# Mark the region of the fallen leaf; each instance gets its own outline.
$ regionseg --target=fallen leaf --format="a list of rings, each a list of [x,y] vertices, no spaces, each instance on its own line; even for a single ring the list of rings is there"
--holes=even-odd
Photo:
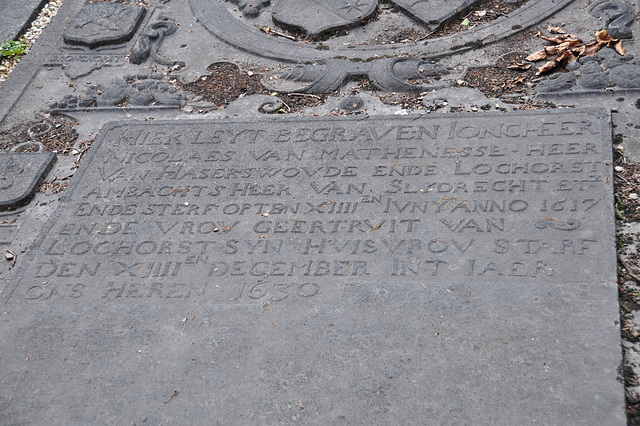
[[[547,41],[549,41],[557,44],[561,44],[567,42],[580,42],[580,39],[574,36],[569,34],[567,35],[559,35],[555,37],[550,37],[543,35],[542,34],[538,32],[536,36]]]
[[[554,69],[558,66],[558,62],[554,60],[550,60],[543,65],[539,67],[538,68],[537,75],[539,75],[550,71]]]
[[[593,42],[583,46],[581,51],[578,56],[582,57],[583,56],[595,56],[601,48],[603,46],[597,42]]]
[[[556,62],[561,63],[565,62],[566,63],[571,63],[577,61],[577,57],[569,50],[566,50],[561,54],[554,59]]]
[[[527,70],[531,68],[532,66],[532,64],[528,63],[513,63],[507,66],[508,69],[517,70]]]
[[[553,34],[565,34],[565,31],[561,28],[557,26],[551,26],[553,27],[548,27],[548,31]]]
[[[617,40],[609,45],[611,46],[609,47],[613,47],[620,55],[625,56],[625,52],[623,47],[622,44],[622,40]]]
[[[545,50],[546,49],[543,49],[532,54],[525,58],[525,60],[534,62],[542,60],[547,59],[547,54]]]
[[[470,24],[470,20],[467,18],[465,18],[461,23],[462,26],[469,26]]]
[[[555,55],[559,53],[559,49],[557,45],[553,46],[546,46],[544,49],[544,50],[547,55]]]
[[[515,78],[513,82],[516,84],[521,84],[526,78],[527,77],[523,75],[521,76],[517,76],[519,77]]]
[[[613,41],[617,41],[616,40],[612,38],[609,34],[607,30],[600,30],[602,31],[597,31],[595,34],[596,41],[599,43],[604,44],[608,44]]]

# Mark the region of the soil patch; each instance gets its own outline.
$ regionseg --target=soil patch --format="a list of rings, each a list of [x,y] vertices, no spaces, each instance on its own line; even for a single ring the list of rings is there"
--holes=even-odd
[[[466,31],[490,22],[507,15],[524,5],[527,1],[516,3],[508,3],[504,0],[489,0],[479,3],[466,10],[464,14],[457,15],[441,24],[438,29],[428,35],[428,38],[433,38],[442,37]],[[462,25],[466,18],[468,25]]]
[[[208,68],[209,74],[201,77],[194,82],[187,84],[182,84],[182,89],[222,108],[241,97],[256,94],[273,94],[261,84],[262,74],[253,70],[241,71],[236,64],[225,62],[211,64]],[[288,94],[276,94],[283,103],[282,107],[273,113],[284,113],[299,112],[325,102],[326,95],[321,96],[306,94],[292,93]]]
[[[524,58],[528,55],[524,52],[514,52],[502,56],[497,61],[496,66],[490,67],[470,68],[466,74],[461,85],[475,88],[481,91],[489,98],[497,98],[507,95],[523,95],[531,92],[531,87],[534,83],[533,81],[536,77],[535,67],[527,65],[519,65],[525,63]],[[527,69],[512,69],[508,67],[526,67],[530,67]]]
[[[7,152],[8,151],[20,144],[32,141],[42,143],[46,151],[54,151],[61,155],[67,155],[72,149],[78,137],[78,135],[74,128],[78,123],[70,117],[62,115],[51,115],[38,120],[19,124],[7,130],[0,132],[0,150]],[[29,144],[19,148],[18,152],[33,152],[38,150],[37,146]]]

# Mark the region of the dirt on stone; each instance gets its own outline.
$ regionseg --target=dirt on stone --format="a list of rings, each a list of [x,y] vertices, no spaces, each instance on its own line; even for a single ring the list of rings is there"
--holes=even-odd
[[[19,124],[0,133],[0,150],[6,152],[22,143],[33,141],[42,143],[46,151],[55,151],[60,155],[66,155],[72,150],[78,137],[78,135],[74,128],[78,123],[73,118],[62,115],[51,115],[41,117],[33,121]],[[18,152],[33,152],[38,150],[37,145],[27,144],[25,146],[18,149]]]
[[[201,77],[192,83],[182,84],[183,90],[214,104],[220,108],[224,108],[234,101],[243,96],[258,94],[268,95],[273,94],[261,84],[262,73],[250,70],[242,71],[236,64],[225,62],[211,64],[208,68],[209,74]],[[327,95],[300,94],[296,93],[282,94],[278,93],[277,97],[283,102],[283,106],[273,113],[284,113],[299,112],[305,109],[319,105],[326,100]]]
[[[433,38],[442,37],[466,31],[490,22],[507,15],[524,5],[527,1],[516,3],[508,3],[504,0],[486,0],[475,5],[468,9],[464,14],[456,16],[442,23],[438,29],[428,35],[428,38]],[[468,25],[462,25],[465,19],[469,21]]]
[[[514,52],[502,56],[497,62],[495,66],[488,67],[470,68],[464,77],[463,81],[460,85],[476,88],[481,91],[489,98],[494,98],[501,97],[505,95],[521,95],[530,93],[536,76],[535,68],[529,64],[525,64],[524,58],[528,55],[523,52]],[[508,67],[514,67],[514,70]]]
[[[236,100],[241,96],[256,94],[267,94],[267,92],[260,82],[261,74],[242,72],[237,65],[226,62],[218,62],[210,65],[207,70],[210,72],[208,75],[202,76],[192,83],[183,84],[183,89],[195,95],[200,96],[207,101],[223,107]]]

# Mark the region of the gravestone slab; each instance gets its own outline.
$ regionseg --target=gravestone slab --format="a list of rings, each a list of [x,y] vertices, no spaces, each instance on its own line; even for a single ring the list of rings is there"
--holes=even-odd
[[[143,123],[119,122],[106,125],[68,188],[58,210],[17,275],[2,292],[3,309],[0,354],[5,366],[0,372],[0,403],[7,423],[40,423],[52,417],[68,423],[210,423],[229,424],[279,424],[293,422],[336,424],[511,424],[515,423],[625,425],[624,390],[616,375],[621,362],[611,168],[611,127],[607,111],[596,109],[424,117],[291,118],[265,121],[213,120]]]
[[[0,43],[7,41],[16,39],[27,30],[30,23],[37,15],[39,11],[47,1],[45,0],[2,0],[0,3]]]
[[[56,160],[56,155],[50,151],[46,153],[4,153],[0,154],[0,207],[10,207],[20,203],[33,194],[39,184]]]

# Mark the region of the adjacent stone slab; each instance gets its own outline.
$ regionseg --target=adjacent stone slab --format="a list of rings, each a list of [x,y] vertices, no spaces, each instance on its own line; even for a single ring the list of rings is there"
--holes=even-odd
[[[512,424],[515,419],[543,424],[625,424],[624,389],[616,374],[621,362],[611,170],[611,126],[605,110],[567,110],[490,115],[324,118],[237,121],[229,120],[111,124],[105,127],[67,190],[61,207],[18,275],[3,291],[2,341],[11,343],[0,346],[3,415],[8,423],[40,423],[50,418],[76,423],[208,423],[213,412],[219,424],[289,423]]]
[[[56,160],[56,155],[50,151],[46,153],[4,153],[0,154],[0,207],[9,207],[20,203],[33,194],[39,184]]]
[[[45,0],[2,0],[0,3],[0,43],[7,41],[16,39],[27,30],[30,23],[37,15],[39,11],[47,1]]]

